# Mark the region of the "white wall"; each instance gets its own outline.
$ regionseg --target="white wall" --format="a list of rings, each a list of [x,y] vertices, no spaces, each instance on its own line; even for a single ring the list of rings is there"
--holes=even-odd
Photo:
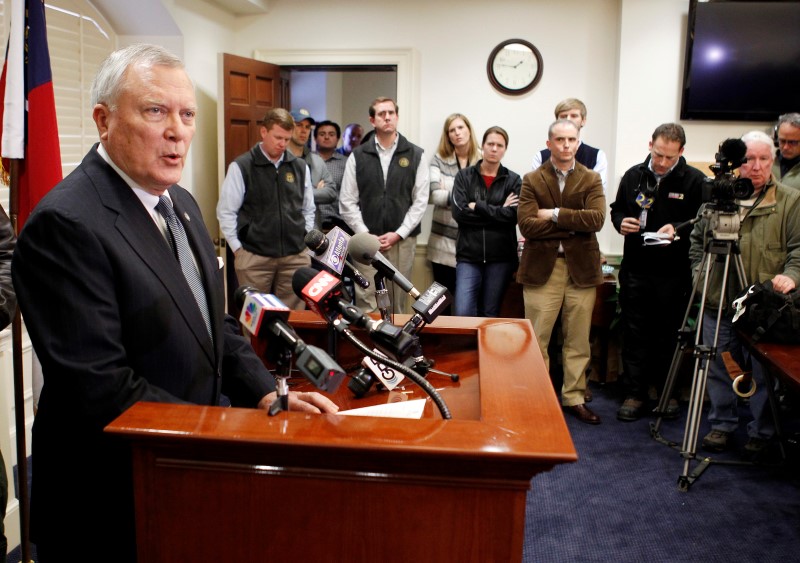
[[[342,112],[343,116],[341,124],[343,128],[349,123],[353,122],[360,123],[366,132],[370,131],[369,116],[369,106],[376,97],[381,96],[396,98],[397,90],[397,72],[349,72],[344,74],[342,84],[343,92],[347,93],[342,100]],[[401,106],[400,111],[404,111]]]
[[[188,67],[211,111],[217,99],[215,54],[218,50],[251,57],[256,50],[340,50],[413,49],[419,63],[412,86],[418,108],[416,122],[405,125],[402,132],[419,131],[411,139],[430,152],[436,147],[442,122],[448,114],[459,110],[471,119],[479,136],[489,126],[499,124],[509,131],[510,141],[505,164],[520,174],[528,171],[533,153],[543,146],[555,103],[567,96],[580,97],[589,107],[588,123],[583,132],[584,140],[607,151],[610,160],[609,181],[612,196],[624,170],[645,158],[651,131],[662,122],[678,120],[688,0],[498,0],[491,4],[474,0],[446,1],[406,0],[402,5],[373,3],[366,10],[359,0],[273,0],[266,15],[234,18],[202,2],[163,0],[185,37],[184,51]],[[544,58],[544,75],[535,91],[519,97],[506,96],[493,91],[486,77],[486,58],[498,42],[514,37],[526,38],[539,48]],[[685,154],[689,160],[712,161],[719,141],[757,127],[766,129],[768,124],[685,122],[688,140]],[[201,121],[193,152],[193,188],[198,197],[216,198],[217,161],[208,154],[216,147],[216,128]],[[317,24],[301,35],[294,22],[299,13],[313,14],[313,22],[324,22],[333,33],[320,32]],[[621,238],[607,226],[600,238],[605,253],[621,253]],[[213,212],[203,207],[208,222],[213,224]]]

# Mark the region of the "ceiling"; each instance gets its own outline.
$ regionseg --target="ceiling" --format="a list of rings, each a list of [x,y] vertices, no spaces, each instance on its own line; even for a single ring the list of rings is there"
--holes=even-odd
[[[224,10],[236,16],[245,15],[255,15],[267,13],[269,8],[270,0],[205,0],[208,2],[215,5]]]
[[[134,2],[130,0],[92,0],[93,4],[106,18],[119,35],[176,36],[182,35],[180,30],[163,4],[161,0],[138,0]],[[258,15],[267,13],[271,0],[202,0],[208,4],[215,6],[234,16]],[[141,17],[141,13],[147,13],[148,17],[145,25]],[[191,2],[185,1],[185,6],[191,6]]]

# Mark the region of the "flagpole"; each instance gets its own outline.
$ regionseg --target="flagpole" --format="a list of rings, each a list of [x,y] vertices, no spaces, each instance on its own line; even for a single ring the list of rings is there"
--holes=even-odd
[[[26,434],[25,413],[24,379],[22,349],[22,324],[20,310],[17,306],[12,323],[12,351],[14,378],[14,394],[16,433],[18,485],[17,493],[19,504],[21,559],[23,563],[32,562],[29,537],[29,491]],[[9,159],[10,181],[9,214],[13,230],[18,235],[19,194],[18,185],[20,159]]]

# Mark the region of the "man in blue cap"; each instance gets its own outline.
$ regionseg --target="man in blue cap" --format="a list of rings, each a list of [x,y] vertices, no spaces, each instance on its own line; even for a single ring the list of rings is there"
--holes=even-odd
[[[321,228],[320,207],[324,205],[338,204],[338,190],[325,162],[321,157],[310,150],[309,140],[315,121],[305,108],[291,111],[291,115],[295,123],[287,148],[293,155],[306,161],[310,171],[314,197],[314,202],[317,209],[315,224],[317,229]]]

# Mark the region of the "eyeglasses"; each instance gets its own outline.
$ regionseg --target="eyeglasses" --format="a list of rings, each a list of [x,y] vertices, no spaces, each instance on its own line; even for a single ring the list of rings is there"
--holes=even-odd
[[[800,140],[794,140],[778,138],[778,144],[780,145],[784,145],[794,147],[799,145],[800,144]]]

